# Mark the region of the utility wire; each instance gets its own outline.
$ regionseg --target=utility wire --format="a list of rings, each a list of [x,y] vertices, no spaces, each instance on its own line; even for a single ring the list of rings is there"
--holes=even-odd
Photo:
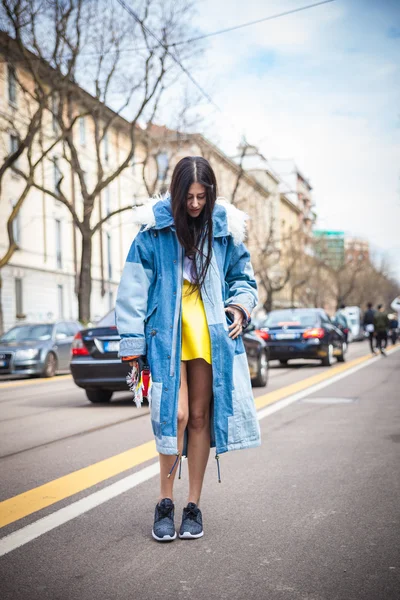
[[[222,112],[222,110],[215,102],[212,98],[200,85],[194,78],[190,72],[180,61],[169,49],[167,45],[153,32],[148,28],[140,18],[127,4],[124,0],[117,0],[120,5],[133,17],[148,34],[152,36],[165,51],[181,69],[187,76],[190,80],[207,100],[211,104],[219,111]]]
[[[174,47],[184,44],[190,43],[204,39],[233,31],[247,27],[264,22],[272,20],[312,8],[329,3],[336,1],[337,0],[324,0],[322,1],[294,9],[272,15],[252,21],[244,23],[234,26],[206,34],[201,35],[178,42],[172,43],[169,46]]]
[[[309,9],[321,5],[333,2],[336,0],[325,0],[305,6],[283,12],[239,25],[196,37],[169,45],[166,44],[152,31],[148,27],[129,5],[123,0],[116,0],[128,13],[147,33],[155,39],[158,43],[181,69],[195,86],[207,100],[211,104],[223,115],[223,111],[220,107],[195,79],[190,72],[174,54],[169,49],[169,47],[175,46],[192,42],[202,39],[253,25],[261,22],[278,18]],[[247,145],[248,141],[244,140]]]
[[[265,22],[293,14],[336,1],[337,0],[322,0],[322,1],[311,4],[286,11],[234,26],[205,34],[202,34],[188,39],[170,43],[165,45],[156,38],[159,45],[168,48],[172,48],[191,43],[230,32],[234,31],[264,22]],[[136,52],[149,49],[146,47],[132,47],[130,48],[121,48],[118,50],[112,50],[106,54]],[[79,56],[101,56],[103,53],[95,52],[82,52]],[[131,9],[124,3],[122,3],[117,0],[129,13]],[[1,30],[6,31],[6,28],[0,26]],[[156,46],[150,49],[154,50],[159,46]],[[6,61],[0,59],[0,63]],[[48,58],[42,57],[46,60]]]

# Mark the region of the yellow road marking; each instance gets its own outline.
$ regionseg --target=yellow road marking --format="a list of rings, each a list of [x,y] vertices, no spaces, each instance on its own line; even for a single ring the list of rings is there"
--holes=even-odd
[[[0,502],[0,528],[14,522],[62,500],[87,489],[112,477],[141,464],[158,456],[154,440],[69,474],[27,491],[4,501]],[[368,354],[303,380],[261,396],[255,399],[256,408],[260,409],[334,376],[371,359],[373,355]]]
[[[6,500],[0,503],[0,528],[7,525],[97,484],[112,477],[158,456],[156,449],[155,442],[151,441],[109,458],[54,480]]]
[[[48,378],[30,379],[19,380],[6,382],[4,383],[0,383],[0,389],[11,387],[17,387],[29,385],[42,384],[49,382],[60,381],[67,379],[71,379],[73,377],[69,374],[61,375]]]

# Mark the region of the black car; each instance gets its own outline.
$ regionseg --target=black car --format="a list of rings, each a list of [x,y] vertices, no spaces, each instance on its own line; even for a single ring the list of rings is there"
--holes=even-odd
[[[129,365],[118,358],[119,343],[120,339],[115,324],[115,312],[113,309],[94,327],[78,332],[72,345],[72,355],[70,367],[75,384],[84,389],[89,400],[94,403],[109,402],[114,391],[128,391],[126,377],[130,369]],[[243,336],[253,386],[262,387],[267,384],[268,374],[268,346],[254,331],[248,330]]]
[[[351,333],[350,326],[348,322],[347,318],[344,313],[338,311],[332,320],[333,324],[343,333],[345,340],[346,346],[351,340],[351,336],[349,339],[349,337]]]
[[[344,362],[347,347],[344,335],[332,322],[324,310],[316,308],[302,308],[298,309],[272,310],[260,327],[263,338],[267,341],[271,360],[278,360],[285,365],[290,359],[309,359],[320,360],[323,366],[330,366],[335,356],[339,362]]]

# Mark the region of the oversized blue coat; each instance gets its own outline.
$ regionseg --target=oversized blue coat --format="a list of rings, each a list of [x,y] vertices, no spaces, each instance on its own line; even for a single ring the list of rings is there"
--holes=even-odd
[[[180,380],[181,344],[181,309],[184,253],[176,235],[169,197],[139,209],[136,220],[141,227],[131,246],[119,285],[116,304],[116,322],[121,339],[119,356],[147,355],[152,375],[151,418],[158,453],[170,455],[177,453],[177,417]],[[260,445],[260,434],[243,340],[241,336],[233,340],[229,337],[228,322],[224,308],[231,304],[241,304],[251,313],[257,302],[257,287],[248,251],[243,243],[246,215],[225,201],[218,200],[213,212],[213,248],[212,259],[201,294],[210,333],[212,354],[213,394],[211,417],[211,445],[218,454],[231,450],[254,447]]]

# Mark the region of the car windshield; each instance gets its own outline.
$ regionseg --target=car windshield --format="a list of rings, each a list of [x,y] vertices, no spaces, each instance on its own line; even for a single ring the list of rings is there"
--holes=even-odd
[[[108,313],[99,321],[97,322],[96,326],[99,327],[114,327],[116,326],[115,317],[115,310],[113,309]]]
[[[23,341],[27,340],[32,341],[43,341],[51,339],[53,327],[53,325],[48,325],[45,324],[41,325],[25,325],[17,326],[11,329],[3,335],[0,339],[0,341],[4,341],[8,342],[13,341]]]
[[[318,321],[317,314],[313,312],[299,311],[284,310],[280,311],[272,311],[268,316],[264,323],[264,327],[299,327],[304,328],[317,326]]]

